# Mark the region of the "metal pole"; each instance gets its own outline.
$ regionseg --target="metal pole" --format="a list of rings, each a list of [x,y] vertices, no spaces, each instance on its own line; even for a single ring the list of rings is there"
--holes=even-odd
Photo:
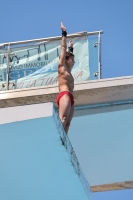
[[[101,44],[102,46],[101,39],[101,34],[100,36],[100,44],[99,42],[100,48],[99,46],[100,52],[100,79],[102,79],[102,68],[101,65],[102,67],[101,61],[102,63],[101,58]]]
[[[102,78],[101,77],[101,69],[100,56],[100,52],[101,54],[100,49],[100,33],[99,31],[98,38],[98,79]]]
[[[7,58],[7,67],[6,80],[6,90],[9,90],[9,73],[10,59],[10,44],[8,45]]]
[[[0,44],[1,47],[8,46],[9,44],[12,45],[24,44],[38,42],[47,42],[59,40],[63,37],[60,36],[56,36],[56,37],[43,38],[39,39],[28,40],[22,41],[11,42],[5,43]],[[72,38],[76,37],[87,36],[96,35],[100,33],[103,33],[102,29],[101,31],[90,32],[82,31],[84,32],[79,32],[71,34],[69,34],[68,33],[67,38]]]

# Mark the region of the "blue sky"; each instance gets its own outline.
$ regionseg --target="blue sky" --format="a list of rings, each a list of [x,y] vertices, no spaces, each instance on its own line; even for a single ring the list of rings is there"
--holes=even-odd
[[[1,10],[0,11],[1,26],[0,27],[0,43],[22,40],[32,39],[60,35],[60,20],[64,23],[67,28],[68,33],[83,31],[93,31],[102,30],[105,32],[102,36],[102,78],[125,76],[133,75],[133,58],[132,54],[133,42],[133,25],[132,21],[133,17],[133,0],[118,0],[114,1],[108,0],[92,0],[72,1],[68,0],[66,1],[58,0],[54,1],[50,0],[46,1],[42,0],[34,1],[36,0],[30,1],[32,0],[26,1],[27,0],[19,1],[15,0],[9,1],[10,0],[5,1],[1,0],[0,5]],[[109,199],[114,200],[119,199],[124,200],[133,199],[133,190],[128,190],[124,191],[99,193],[92,194],[92,200],[96,200],[97,199],[102,200]]]
[[[133,61],[132,51],[133,41],[133,26],[132,22],[133,14],[132,10],[133,4],[132,0],[125,1],[125,0],[110,1],[102,0],[100,1],[96,0],[90,1],[92,0],[72,1],[68,0],[63,2],[61,0],[53,1],[52,0],[46,1],[39,0],[37,1],[25,1],[27,0],[19,1],[14,0],[10,1],[5,1],[1,0],[0,8],[1,8],[0,16],[1,20],[1,26],[0,43],[5,42],[11,41],[31,39],[45,37],[60,35],[59,21],[63,21],[67,28],[68,33],[71,33],[85,30],[90,31],[102,30],[105,32],[102,36],[102,78],[110,77],[127,76],[133,74],[133,69],[132,65]]]

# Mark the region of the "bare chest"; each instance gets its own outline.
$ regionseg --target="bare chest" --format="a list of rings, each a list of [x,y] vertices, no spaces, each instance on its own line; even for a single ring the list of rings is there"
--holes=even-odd
[[[61,77],[68,80],[68,81],[73,82],[74,82],[74,79],[71,73],[70,71],[69,73],[69,69],[68,71],[66,67],[63,67],[58,70],[59,76],[60,77]]]

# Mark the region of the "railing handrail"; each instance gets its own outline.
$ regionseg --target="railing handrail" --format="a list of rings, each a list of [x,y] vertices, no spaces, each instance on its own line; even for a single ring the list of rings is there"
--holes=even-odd
[[[55,37],[43,38],[37,39],[27,40],[12,42],[2,43],[1,42],[0,47],[4,47],[3,48],[6,46],[11,45],[9,46],[13,45],[24,44],[38,42],[43,42],[54,41],[59,40],[63,37],[61,36],[57,36]],[[98,31],[90,32],[84,31],[71,34],[69,34],[68,33],[67,38],[71,38],[83,36],[87,36],[101,34],[103,33],[103,30]]]

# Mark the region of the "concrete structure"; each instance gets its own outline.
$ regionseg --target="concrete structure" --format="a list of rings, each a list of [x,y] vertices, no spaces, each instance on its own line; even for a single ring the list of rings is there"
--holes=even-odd
[[[132,131],[133,99],[133,76],[128,77],[114,78],[91,81],[75,84],[74,97],[75,95],[75,114],[70,128],[69,135],[68,135],[77,155],[82,168],[93,192],[98,191],[116,190],[119,189],[133,188],[133,160],[132,156],[133,148],[132,144],[133,136]],[[42,103],[51,102],[55,103],[55,99],[58,92],[58,86],[43,87],[0,92],[0,107],[3,108],[7,107],[25,105]]]
[[[62,125],[58,117],[58,114],[54,108],[52,103],[44,103],[42,104],[36,104],[4,108],[0,108],[0,156],[1,160],[0,169],[0,199],[5,200],[24,200],[22,199],[29,200],[29,199],[36,200],[51,199],[66,200],[81,199],[85,200],[90,199],[91,191],[82,171],[74,151],[68,138],[64,132]]]
[[[102,79],[94,81],[87,81],[75,84],[74,94],[75,100],[75,107],[83,106],[88,105],[108,103],[115,102],[119,102],[133,100],[133,76],[128,76],[126,77],[122,77],[106,79]],[[55,100],[58,93],[58,87],[56,86],[43,86],[45,87],[30,88],[26,89],[22,89],[7,91],[0,92],[0,107],[16,106],[43,102],[44,103],[48,102],[52,102],[56,105]]]

